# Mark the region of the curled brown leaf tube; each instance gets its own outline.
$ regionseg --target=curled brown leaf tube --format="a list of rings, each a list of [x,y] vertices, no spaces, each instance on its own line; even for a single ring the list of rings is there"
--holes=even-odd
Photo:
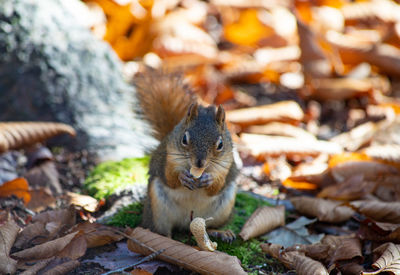
[[[44,122],[0,122],[0,153],[12,149],[16,149],[31,145],[40,142],[44,141],[52,137],[62,134],[68,134],[75,137],[76,133],[75,130],[70,126],[62,123]]]

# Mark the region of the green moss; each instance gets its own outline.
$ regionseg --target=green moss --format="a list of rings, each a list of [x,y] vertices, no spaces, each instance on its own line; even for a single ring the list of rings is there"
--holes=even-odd
[[[148,174],[149,157],[145,157],[141,158],[128,158],[118,162],[112,161],[105,162],[98,165],[91,171],[84,184],[90,194],[98,199],[105,198],[109,196],[117,191],[139,183],[146,184],[148,179]]]
[[[107,224],[109,225],[121,227],[129,226],[129,227],[133,228],[139,225],[141,221],[142,217],[143,208],[143,204],[139,202],[130,205],[121,209],[119,212],[115,214]]]

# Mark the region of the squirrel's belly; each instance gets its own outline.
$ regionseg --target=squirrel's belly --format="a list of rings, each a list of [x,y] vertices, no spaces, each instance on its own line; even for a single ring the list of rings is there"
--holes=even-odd
[[[198,217],[206,218],[213,217],[213,221],[208,222],[207,224],[214,227],[222,225],[228,220],[234,203],[236,191],[233,186],[233,190],[226,190],[220,194],[215,196],[208,196],[204,189],[190,190],[184,187],[173,189],[166,187],[165,191],[172,200],[171,207],[169,210],[180,214],[175,216],[177,218],[173,221],[174,227],[187,229],[190,223],[191,213],[193,211],[193,218]]]

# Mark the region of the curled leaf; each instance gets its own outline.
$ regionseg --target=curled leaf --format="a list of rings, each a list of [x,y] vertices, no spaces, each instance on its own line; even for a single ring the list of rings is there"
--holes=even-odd
[[[260,246],[263,252],[267,253],[268,254],[277,259],[278,259],[281,251],[283,250],[283,246],[278,244],[268,243],[261,243]]]
[[[296,197],[291,199],[292,204],[293,204],[297,211],[305,215],[313,217],[317,217],[319,221],[329,222],[334,223],[338,223],[343,222],[347,220],[354,214],[354,210],[346,206],[341,206],[342,203],[338,201],[320,199],[318,198],[306,197],[302,196],[300,197]]]
[[[63,237],[32,247],[12,254],[13,257],[19,259],[27,259],[31,260],[38,259],[45,259],[50,257],[61,251],[73,240],[75,236],[79,232],[74,232]]]
[[[192,233],[197,243],[201,250],[208,251],[214,251],[217,247],[217,243],[210,240],[208,235],[206,231],[206,220],[202,218],[198,217],[197,216],[190,224],[190,230]]]
[[[332,175],[337,182],[343,181],[355,175],[356,174],[360,174],[367,178],[379,175],[398,174],[398,170],[394,167],[389,165],[373,161],[349,161],[347,162],[341,163],[335,166],[330,169]]]
[[[357,209],[357,211],[377,221],[381,222],[396,223],[400,223],[400,202],[385,202],[369,200],[357,201],[351,202],[351,205]]]
[[[160,259],[197,272],[203,274],[247,274],[240,265],[239,260],[235,257],[222,253],[203,251],[199,251],[192,247],[186,245],[182,243],[157,234],[142,228],[138,227],[129,235],[140,243],[137,243],[131,240],[128,240],[128,248],[132,251],[144,255],[148,255],[154,252],[163,249],[167,250],[157,257]]]
[[[13,195],[23,199],[26,205],[30,200],[31,196],[29,192],[29,185],[25,178],[17,178],[13,180],[8,182],[7,182],[0,186],[0,197],[7,197]]]
[[[320,275],[327,275],[329,274],[325,267],[319,262],[312,259],[303,255],[303,254],[296,252],[284,252],[280,254],[280,259],[287,267],[295,269],[297,274],[302,275],[307,275],[311,274]]]
[[[42,122],[2,122],[0,125],[0,152],[2,152],[13,149],[17,149],[26,146],[41,142],[46,140],[57,135],[64,134],[68,134],[75,137],[75,130],[71,127],[67,125],[62,123]]]
[[[69,200],[69,203],[81,207],[87,211],[91,212],[95,212],[98,208],[99,206],[99,202],[94,198],[90,196],[86,195],[79,194],[71,192],[67,192],[67,196]]]
[[[396,245],[392,243],[385,243],[380,246],[374,250],[374,253],[381,255],[372,266],[378,270],[371,272],[364,272],[361,274],[369,275],[378,274],[383,272],[387,272],[391,274],[399,274],[400,266],[400,245]]]
[[[245,132],[249,133],[258,134],[273,135],[293,137],[295,138],[304,139],[316,140],[316,137],[314,135],[299,127],[294,126],[290,124],[278,122],[272,122],[265,125],[254,125],[249,127],[245,129]]]
[[[283,101],[277,103],[266,105],[248,108],[239,109],[235,110],[227,111],[227,120],[233,123],[243,125],[247,125],[262,124],[273,121],[289,122],[294,121],[302,121],[304,114],[300,106],[296,102],[292,101]]]
[[[16,272],[17,263],[14,259],[10,258],[9,254],[17,235],[19,229],[18,225],[13,220],[9,220],[6,224],[0,226],[0,274],[12,274]]]
[[[350,151],[354,151],[358,149],[363,145],[367,144],[372,138],[377,128],[376,124],[372,122],[368,122],[358,126],[347,132],[338,135],[330,139],[330,141],[335,142],[341,145],[345,149]]]
[[[246,222],[238,235],[245,241],[251,238],[259,236],[268,232],[279,226],[285,225],[285,207],[282,205],[275,207],[270,207],[266,206],[258,208],[250,217]]]
[[[251,154],[257,157],[276,156],[284,155],[289,156],[316,156],[323,153],[330,154],[337,154],[343,151],[342,149],[338,144],[330,142],[317,140],[314,141],[310,140],[302,140],[295,138],[250,134],[240,134],[240,139],[249,150],[250,150]]]

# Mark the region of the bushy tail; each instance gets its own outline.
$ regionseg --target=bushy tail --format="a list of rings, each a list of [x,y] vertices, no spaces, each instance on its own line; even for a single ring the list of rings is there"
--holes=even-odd
[[[194,93],[190,90],[188,86],[183,83],[183,75],[176,73],[167,73],[161,72],[149,71],[138,76],[134,80],[137,91],[137,95],[141,109],[145,118],[150,122],[154,130],[154,137],[161,141],[168,133],[170,133],[186,114],[191,103],[195,102],[195,98]]]

